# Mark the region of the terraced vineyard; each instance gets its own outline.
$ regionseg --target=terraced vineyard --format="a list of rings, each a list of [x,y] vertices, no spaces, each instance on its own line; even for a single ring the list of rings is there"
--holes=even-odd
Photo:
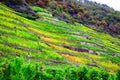
[[[23,63],[29,65],[28,60],[29,62],[28,58],[30,58],[30,65],[34,65],[36,64],[40,66],[44,66],[46,70],[50,70],[54,69],[58,70],[58,74],[62,75],[59,70],[65,70],[62,68],[69,67],[77,68],[80,66],[86,66],[89,68],[94,68],[97,70],[104,70],[109,73],[107,74],[114,75],[115,75],[120,67],[120,40],[109,35],[104,33],[97,32],[82,25],[77,23],[74,25],[56,19],[46,10],[39,8],[39,10],[35,9],[39,7],[30,6],[34,10],[36,10],[37,14],[43,17],[39,19],[35,21],[36,20],[30,20],[18,15],[20,13],[18,13],[7,7],[1,3],[0,4],[0,65],[0,75],[4,64],[10,63],[17,57],[23,57]],[[106,79],[93,79],[96,80],[108,80]],[[86,80],[93,80],[92,78],[90,79],[84,79]],[[8,60],[12,60],[9,63]],[[58,76],[57,78],[53,77],[57,80]],[[48,80],[52,79],[53,80],[54,79],[50,78]],[[111,80],[116,80],[112,78]],[[64,80],[68,80],[66,77],[66,79]],[[74,79],[74,80],[78,80],[76,79],[78,78]],[[73,79],[69,79],[69,80],[73,80]],[[60,79],[63,80],[63,78]]]

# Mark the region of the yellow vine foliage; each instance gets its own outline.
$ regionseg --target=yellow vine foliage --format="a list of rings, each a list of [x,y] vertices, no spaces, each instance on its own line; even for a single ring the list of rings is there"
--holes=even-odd
[[[63,51],[68,50],[62,47],[58,46],[57,46],[53,44],[47,44],[50,46],[58,50],[62,50]]]
[[[32,28],[28,28],[28,30],[32,31],[34,33],[47,36],[55,36],[50,33],[45,31],[39,30]]]
[[[68,49],[63,47],[52,44],[49,43],[48,45],[51,47],[55,48],[57,50],[64,51],[62,52],[67,52],[75,54],[80,54],[85,52],[79,52]],[[83,55],[84,55],[84,54],[83,53]]]
[[[120,66],[116,64],[109,61],[110,62],[97,62],[99,65],[108,69],[111,69],[116,70],[120,68]]]
[[[57,50],[68,52],[70,53],[79,54],[80,52],[70,50],[66,48],[61,47],[53,44],[47,44],[50,46],[56,49]]]
[[[50,42],[55,43],[65,44],[70,45],[70,43],[63,41],[58,40],[50,38],[47,38],[43,36],[40,36],[40,39],[46,42]]]
[[[62,37],[60,36],[59,35],[48,32],[40,30],[39,30],[32,28],[28,28],[28,30],[32,31],[34,33],[46,36],[54,37],[54,38],[62,39],[66,39],[66,37],[64,37],[60,38]]]
[[[104,57],[96,55],[91,54],[87,54],[90,58],[97,59],[99,59],[104,58]]]
[[[37,30],[33,28],[28,28],[29,30],[37,34],[44,34],[42,32]]]
[[[68,60],[72,62],[83,63],[81,64],[86,64],[86,60],[85,62],[86,59],[84,58],[80,58],[73,56],[71,56],[67,54],[62,54],[63,58],[64,57]]]
[[[40,39],[46,42],[53,42],[57,43],[58,41],[54,39],[47,38],[43,36],[40,36]]]

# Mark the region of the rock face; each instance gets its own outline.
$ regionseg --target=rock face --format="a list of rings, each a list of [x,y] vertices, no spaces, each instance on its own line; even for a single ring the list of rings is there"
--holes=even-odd
[[[97,50],[96,54],[98,55],[105,54],[104,52],[98,52]]]
[[[26,17],[30,19],[37,19],[38,17],[35,13],[29,6],[25,1],[26,0],[6,0],[5,2],[7,6],[8,6],[18,12],[23,13],[22,17],[23,16]]]
[[[88,49],[78,48],[78,47],[66,46],[64,45],[63,47],[68,49],[80,52],[89,52],[89,50]]]
[[[112,53],[109,55],[116,57],[119,55],[116,53]]]
[[[99,67],[98,66],[98,65],[94,63],[90,64],[86,64],[89,66]]]
[[[94,51],[90,50],[89,51],[90,54],[94,54]]]

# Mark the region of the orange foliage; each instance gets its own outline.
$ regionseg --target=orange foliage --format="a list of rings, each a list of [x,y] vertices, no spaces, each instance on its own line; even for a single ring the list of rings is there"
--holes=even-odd
[[[81,64],[86,64],[86,62],[81,58],[76,57],[68,55],[69,54],[62,54],[62,56],[66,58],[68,60],[72,62],[83,63]]]
[[[106,25],[107,25],[107,23],[104,19],[103,21],[102,19],[101,24]]]
[[[40,6],[45,7],[49,4],[50,0],[40,0],[37,2]]]
[[[68,12],[68,9],[66,4],[62,4],[63,11]]]
[[[43,7],[45,7],[45,3],[41,0],[40,0],[36,3],[39,5]]]
[[[71,17],[70,19],[70,23],[74,24],[74,18]]]
[[[77,18],[81,18],[81,14],[79,13],[76,14]]]
[[[66,9],[67,8],[66,4],[61,5],[63,6],[63,9]]]
[[[52,42],[51,39],[43,37],[42,35],[40,38],[40,39],[46,42]]]
[[[74,3],[71,3],[71,7],[74,9],[76,9],[76,7]]]
[[[35,1],[33,0],[27,0],[28,3],[35,3]]]
[[[109,71],[111,74],[115,74],[115,71],[113,70],[109,70]]]

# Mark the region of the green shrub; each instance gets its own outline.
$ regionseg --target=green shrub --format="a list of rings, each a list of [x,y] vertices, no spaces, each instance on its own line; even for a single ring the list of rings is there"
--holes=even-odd
[[[25,63],[23,58],[21,58],[18,57],[14,59],[9,61],[7,59],[6,63],[1,63],[0,61],[0,79],[7,80],[17,80],[15,79],[20,80],[116,80],[116,76],[117,76],[117,80],[120,80],[119,77],[120,79],[120,70],[117,71],[117,75],[113,74],[115,75],[108,73],[109,72],[99,70],[95,68],[89,68],[85,66],[77,67],[64,66],[64,68],[58,67],[52,67],[54,66],[48,67],[44,67],[43,71],[41,71],[41,67],[40,66],[36,66],[32,64],[26,64],[26,61]]]
[[[101,75],[102,80],[109,80],[109,78],[110,76],[108,72],[103,71],[102,70]]]
[[[98,69],[97,71],[94,67],[93,69],[90,69],[86,76],[87,76],[87,79],[90,80],[100,80],[99,74],[100,75],[98,71]]]
[[[120,68],[117,72],[117,80],[120,80]]]
[[[64,12],[62,12],[62,14],[64,18],[69,20],[71,16],[68,14]]]
[[[78,76],[79,80],[87,80],[86,74],[88,73],[88,68],[86,67],[81,67],[79,68],[78,69]]]
[[[31,9],[37,12],[44,12],[48,13],[49,12],[45,9],[35,6],[31,6]]]

